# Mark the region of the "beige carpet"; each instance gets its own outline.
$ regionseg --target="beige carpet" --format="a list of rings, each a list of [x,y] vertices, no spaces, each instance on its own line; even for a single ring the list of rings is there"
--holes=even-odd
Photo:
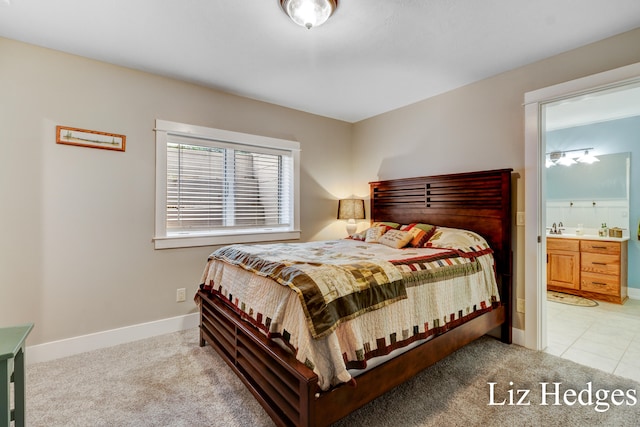
[[[575,306],[586,307],[594,307],[599,306],[597,302],[590,299],[579,296],[564,293],[553,291],[547,291],[547,300],[549,301],[561,303]]]
[[[246,389],[209,346],[198,348],[197,330],[193,329],[30,366],[27,370],[27,414],[29,426],[271,426],[272,422]],[[481,338],[339,422],[337,426],[540,426],[637,426],[640,404],[612,406],[604,412],[596,411],[595,399],[592,405],[541,405],[541,382],[561,382],[561,390],[585,390],[591,382],[594,399],[596,390],[640,391],[640,383],[617,377],[540,352],[534,352],[514,345],[507,346],[492,338]],[[531,390],[528,396],[529,406],[508,405],[510,388]],[[490,406],[490,382],[495,382],[494,403],[505,401],[504,405]],[[609,396],[601,405],[611,401]]]

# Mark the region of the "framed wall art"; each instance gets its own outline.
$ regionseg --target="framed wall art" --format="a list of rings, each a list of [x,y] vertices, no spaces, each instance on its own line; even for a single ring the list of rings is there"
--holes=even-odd
[[[78,146],[103,149],[119,151],[125,151],[126,143],[126,136],[117,134],[62,126],[56,126],[56,142],[59,144],[74,145]]]

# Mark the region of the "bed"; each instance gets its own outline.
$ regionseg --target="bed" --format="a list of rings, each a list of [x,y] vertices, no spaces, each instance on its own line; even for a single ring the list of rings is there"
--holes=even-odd
[[[511,169],[370,182],[371,222],[375,223],[392,221],[399,224],[434,224],[440,228],[463,229],[476,233],[484,238],[491,249],[493,276],[498,295],[488,307],[483,306],[468,313],[460,313],[460,321],[452,321],[445,327],[435,328],[437,335],[421,331],[419,340],[406,339],[412,346],[401,346],[403,352],[392,358],[387,357],[384,362],[350,377],[338,368],[327,378],[318,372],[317,366],[296,359],[297,344],[288,349],[289,337],[267,337],[278,328],[243,312],[246,308],[221,287],[217,291],[205,282],[196,297],[200,307],[200,345],[210,344],[244,383],[277,425],[321,426],[331,424],[410,378],[427,367],[479,337],[491,332],[507,343],[511,342],[512,263],[511,242]],[[359,317],[350,316],[342,323],[323,325],[306,319],[319,340],[339,331],[342,325],[368,315],[378,315],[385,310],[397,310],[405,301],[392,293],[377,306]],[[241,282],[254,280],[243,272],[231,277],[231,281]],[[445,257],[436,251],[427,253],[420,252],[418,256]],[[355,367],[353,358],[344,356],[344,366]],[[325,252],[324,243],[317,242],[314,250]],[[379,348],[389,350],[397,347],[386,343]],[[359,360],[372,360],[360,354]],[[221,257],[234,255],[223,251]],[[397,282],[389,279],[389,288]],[[292,293],[290,289],[280,286],[285,291]],[[368,247],[362,246],[365,255]]]

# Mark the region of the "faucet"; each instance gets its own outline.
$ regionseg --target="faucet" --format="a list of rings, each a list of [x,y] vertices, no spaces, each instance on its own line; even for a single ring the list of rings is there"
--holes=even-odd
[[[562,234],[562,230],[564,230],[562,221],[557,224],[554,222],[550,228],[549,226],[549,234],[556,235],[560,235]]]
[[[559,235],[562,234],[562,230],[564,230],[562,221],[557,224],[554,222],[550,228],[549,226],[549,234],[555,235]]]

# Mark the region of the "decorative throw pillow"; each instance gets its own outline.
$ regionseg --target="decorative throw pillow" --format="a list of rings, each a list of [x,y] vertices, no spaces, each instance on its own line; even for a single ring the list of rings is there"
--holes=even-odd
[[[381,221],[383,222],[374,222],[372,225],[372,227],[377,226],[386,226],[388,230],[389,229],[398,229],[400,228],[400,224],[398,223],[386,221]]]
[[[433,235],[436,229],[434,225],[419,223],[414,223],[402,226],[401,229],[408,232],[412,234],[413,237],[409,245],[417,248],[424,247],[425,245]]]
[[[409,232],[392,229],[393,230],[389,230],[381,236],[378,242],[387,246],[399,249],[404,247],[413,239],[413,235]]]
[[[387,227],[383,225],[379,226],[374,226],[370,228],[366,231],[365,242],[370,243],[378,243],[380,238],[384,235],[387,230]]]
[[[461,250],[465,252],[489,249],[489,246],[485,239],[473,231],[467,230],[442,227],[438,227],[433,235],[426,244],[427,247],[432,247]]]

